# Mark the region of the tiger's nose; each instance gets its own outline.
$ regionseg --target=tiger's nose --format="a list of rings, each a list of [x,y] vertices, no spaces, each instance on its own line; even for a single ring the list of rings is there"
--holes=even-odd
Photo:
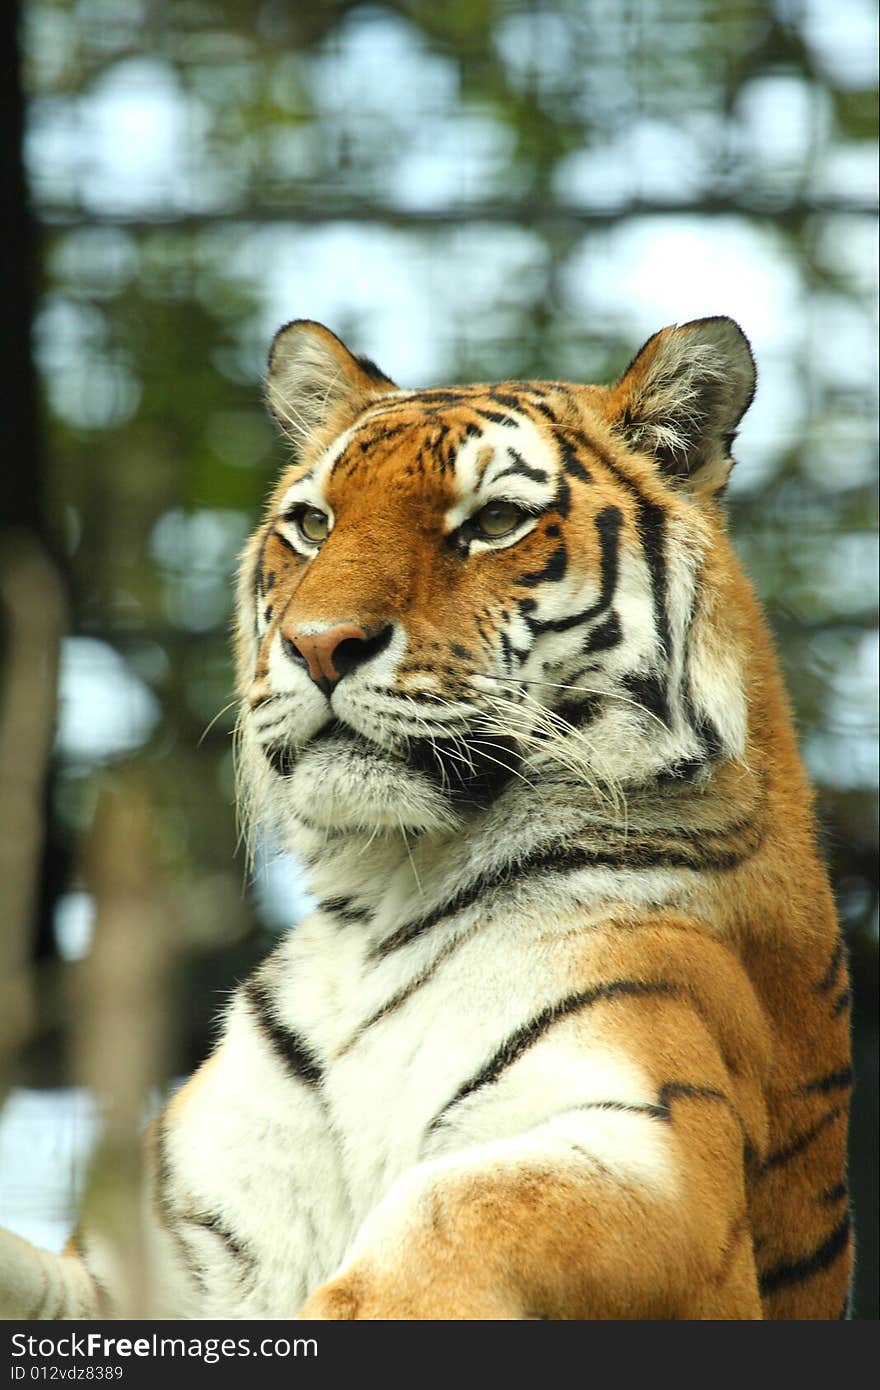
[[[311,678],[325,694],[329,694],[343,677],[384,648],[391,637],[391,625],[378,631],[353,623],[340,623],[318,632],[309,632],[295,628],[282,635],[282,645],[287,655],[293,660],[306,665]]]

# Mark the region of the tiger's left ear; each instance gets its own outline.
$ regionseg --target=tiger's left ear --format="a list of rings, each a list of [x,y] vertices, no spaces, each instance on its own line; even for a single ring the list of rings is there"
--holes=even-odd
[[[740,327],[729,317],[712,317],[662,329],[645,343],[618,382],[606,390],[605,407],[611,426],[634,448],[654,456],[665,476],[679,481],[693,491],[710,494],[724,486],[732,466],[730,451],[738,424],[755,394],[756,370],[750,346]]]

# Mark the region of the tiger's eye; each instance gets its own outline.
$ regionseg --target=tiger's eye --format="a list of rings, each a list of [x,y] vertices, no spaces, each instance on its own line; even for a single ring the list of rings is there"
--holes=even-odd
[[[298,527],[303,536],[312,543],[319,543],[325,540],[329,533],[329,520],[326,514],[315,508],[305,508],[296,518]]]
[[[509,502],[500,501],[488,504],[473,516],[473,521],[478,533],[488,538],[500,538],[515,530],[525,515],[521,508]]]

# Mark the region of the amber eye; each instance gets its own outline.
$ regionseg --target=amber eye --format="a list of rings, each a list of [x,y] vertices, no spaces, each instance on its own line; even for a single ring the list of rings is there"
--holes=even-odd
[[[321,511],[316,508],[308,507],[297,514],[295,519],[298,528],[305,539],[312,543],[319,543],[325,540],[329,533],[329,518]]]
[[[525,513],[523,509],[512,503],[504,501],[498,501],[487,504],[471,518],[477,534],[489,538],[500,538],[514,531],[524,519]]]

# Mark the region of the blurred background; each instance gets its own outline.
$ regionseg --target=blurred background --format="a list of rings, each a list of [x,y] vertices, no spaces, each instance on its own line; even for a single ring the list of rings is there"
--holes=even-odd
[[[406,387],[510,376],[610,380],[659,326],[719,312],[738,318],[757,352],[760,391],[739,438],[729,506],[740,552],[769,610],[786,669],[853,966],[857,1078],[851,1159],[860,1255],[855,1315],[877,1317],[877,680],[876,221],[877,17],[871,0],[268,0],[8,0],[3,8],[6,373],[8,401],[0,562],[5,731],[0,737],[0,865],[4,878],[6,1108],[0,1126],[0,1223],[60,1248],[84,1184],[89,1150],[116,1083],[87,1086],[116,1047],[99,986],[114,969],[128,1020],[147,1018],[155,989],[165,1001],[140,1080],[153,1096],[204,1056],[224,994],[308,906],[295,864],[263,846],[251,875],[235,848],[228,634],[236,557],[284,455],[261,406],[261,379],[270,335],[286,318],[317,317]],[[132,936],[134,917],[156,930]]]

